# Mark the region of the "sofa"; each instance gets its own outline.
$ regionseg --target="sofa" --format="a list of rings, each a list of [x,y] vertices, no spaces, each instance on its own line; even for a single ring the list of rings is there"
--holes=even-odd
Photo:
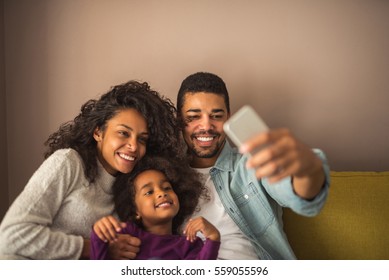
[[[389,260],[389,172],[339,172],[331,171],[331,185],[327,202],[321,212],[316,217],[305,217],[297,215],[289,209],[284,209],[283,219],[284,227],[290,243],[298,259],[307,260]]]

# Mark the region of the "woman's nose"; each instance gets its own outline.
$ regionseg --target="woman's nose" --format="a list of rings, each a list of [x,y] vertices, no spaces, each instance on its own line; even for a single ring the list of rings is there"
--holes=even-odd
[[[130,139],[127,144],[128,148],[132,151],[135,152],[137,149],[137,145],[136,140]]]

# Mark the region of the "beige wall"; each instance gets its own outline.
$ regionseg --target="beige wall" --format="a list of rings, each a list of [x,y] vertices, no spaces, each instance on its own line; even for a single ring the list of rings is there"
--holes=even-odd
[[[5,69],[7,108],[9,200],[13,200],[42,161],[43,142],[61,123],[74,117],[83,102],[108,90],[110,86],[132,79],[147,80],[153,87],[174,100],[181,80],[192,72],[203,70],[217,73],[225,80],[230,91],[233,112],[246,103],[252,104],[271,127],[286,126],[312,147],[320,147],[326,152],[333,170],[389,170],[389,93],[389,35],[389,3],[385,1],[295,1],[222,0],[204,1],[121,1],[75,0],[71,1],[37,0],[5,0]],[[2,193],[7,193],[7,187],[2,185]]]
[[[0,132],[0,176],[1,180],[0,187],[0,220],[6,212],[9,203],[8,186],[8,171],[7,152],[6,113],[6,104],[5,85],[4,62],[4,17],[3,0],[0,0]]]

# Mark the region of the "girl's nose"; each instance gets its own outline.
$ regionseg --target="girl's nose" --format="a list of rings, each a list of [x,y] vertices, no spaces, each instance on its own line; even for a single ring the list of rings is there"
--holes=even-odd
[[[162,197],[166,197],[167,195],[167,193],[163,191],[160,191],[158,194],[158,198]]]

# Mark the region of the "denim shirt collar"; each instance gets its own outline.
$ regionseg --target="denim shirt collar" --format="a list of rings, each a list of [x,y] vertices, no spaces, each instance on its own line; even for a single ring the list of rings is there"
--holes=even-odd
[[[233,158],[234,158],[234,151],[230,144],[229,144],[228,140],[225,140],[225,143],[221,152],[214,166],[216,168],[222,171],[232,172],[234,169],[233,161],[230,160]]]

